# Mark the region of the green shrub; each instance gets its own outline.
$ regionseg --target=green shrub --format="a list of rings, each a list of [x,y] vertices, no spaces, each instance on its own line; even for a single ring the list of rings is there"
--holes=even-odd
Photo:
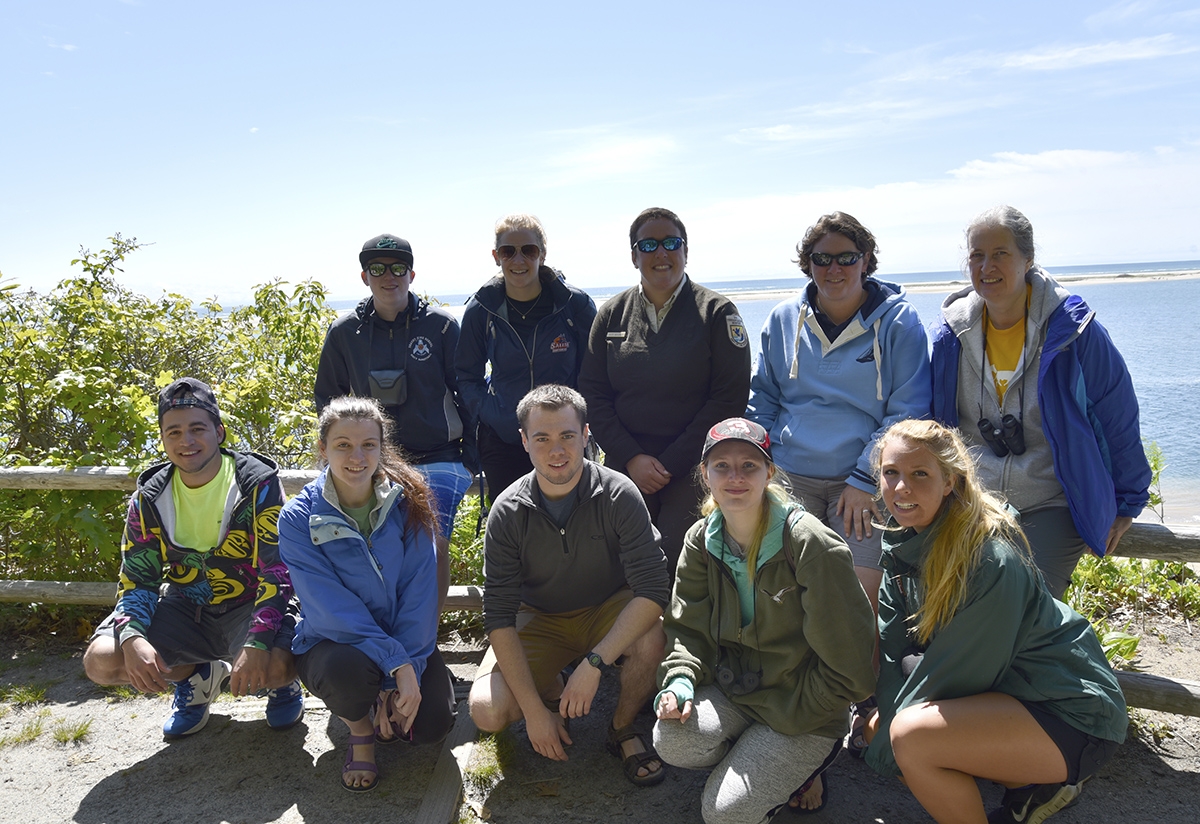
[[[231,447],[262,452],[291,469],[310,466],[315,420],[311,387],[325,331],[335,315],[320,284],[308,280],[289,292],[280,281],[258,286],[253,304],[226,313],[214,300],[197,304],[176,294],[149,299],[117,284],[118,264],[142,244],[117,234],[110,238],[111,248],[95,253],[83,249],[74,262],[82,271],[67,278],[46,296],[7,285],[0,289],[0,465],[127,466],[138,471],[161,459],[154,394],[175,378],[190,375],[210,383],[219,397]],[[0,577],[51,580],[116,580],[120,537],[128,495],[119,491],[12,490],[0,495]]]

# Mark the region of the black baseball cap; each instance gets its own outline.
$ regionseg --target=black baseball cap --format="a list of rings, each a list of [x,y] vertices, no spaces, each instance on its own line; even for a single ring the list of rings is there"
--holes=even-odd
[[[210,386],[196,378],[179,378],[159,392],[158,407],[158,418],[160,426],[166,412],[178,408],[200,408],[214,417],[218,425],[223,425],[216,398]]]
[[[395,258],[406,263],[411,270],[414,264],[412,249],[408,241],[391,234],[385,233],[372,238],[365,242],[359,255],[360,266],[364,271],[370,261],[376,258],[386,257]]]

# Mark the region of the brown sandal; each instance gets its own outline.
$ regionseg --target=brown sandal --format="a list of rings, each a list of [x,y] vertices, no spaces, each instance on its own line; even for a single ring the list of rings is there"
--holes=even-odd
[[[610,725],[606,746],[609,752],[623,761],[622,765],[626,778],[636,786],[645,787],[657,785],[665,779],[665,764],[645,736],[630,725],[617,729]],[[623,756],[621,745],[624,741],[637,738],[646,751]],[[638,770],[646,766],[651,762],[658,762],[658,768],[643,776],[638,776]]]

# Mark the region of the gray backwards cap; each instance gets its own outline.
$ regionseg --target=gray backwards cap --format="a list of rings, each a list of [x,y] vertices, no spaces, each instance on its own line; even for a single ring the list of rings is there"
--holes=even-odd
[[[360,265],[364,271],[371,260],[376,258],[385,257],[395,258],[404,262],[411,268],[414,264],[413,255],[409,242],[392,234],[385,233],[377,236],[365,242],[359,255]]]

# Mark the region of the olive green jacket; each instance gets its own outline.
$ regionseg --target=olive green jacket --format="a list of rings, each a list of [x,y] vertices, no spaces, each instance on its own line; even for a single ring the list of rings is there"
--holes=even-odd
[[[668,637],[666,657],[659,671],[661,685],[683,676],[697,686],[715,683],[718,665],[728,666],[739,679],[746,671],[761,671],[761,686],[748,694],[736,695],[726,688],[727,697],[753,718],[786,735],[813,734],[836,738],[846,733],[848,704],[871,695],[875,682],[873,667],[874,628],[872,608],[856,576],[851,555],[841,538],[796,504],[800,518],[773,511],[772,528],[783,531],[783,549],[760,561],[754,583],[754,618],[743,628],[738,589],[724,561],[724,527],[719,512],[697,523],[687,532],[664,629]]]

